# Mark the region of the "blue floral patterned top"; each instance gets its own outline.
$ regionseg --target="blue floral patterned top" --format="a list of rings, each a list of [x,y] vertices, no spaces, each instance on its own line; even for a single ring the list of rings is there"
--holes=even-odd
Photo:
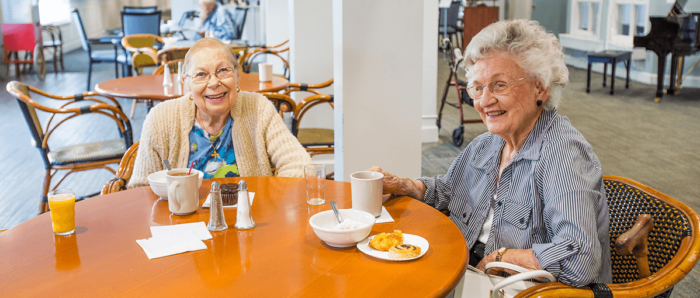
[[[204,173],[204,179],[214,178],[235,177],[239,177],[239,171],[237,166],[235,152],[232,139],[232,133],[233,119],[229,116],[228,120],[218,135],[212,136],[204,130],[196,120],[194,126],[189,134],[190,152],[188,160],[188,165],[194,161],[194,168]]]

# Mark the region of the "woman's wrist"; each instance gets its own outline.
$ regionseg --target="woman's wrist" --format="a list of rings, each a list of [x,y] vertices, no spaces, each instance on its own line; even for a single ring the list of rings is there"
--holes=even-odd
[[[418,200],[423,200],[425,190],[420,187],[424,184],[417,180],[413,180],[409,178],[400,178],[400,181],[398,191],[395,195],[403,195],[411,197]]]

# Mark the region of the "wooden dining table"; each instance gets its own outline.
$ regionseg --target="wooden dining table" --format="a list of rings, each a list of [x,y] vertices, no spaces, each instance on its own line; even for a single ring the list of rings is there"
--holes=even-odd
[[[179,90],[177,83],[176,74],[171,74],[173,85],[167,86],[163,86],[164,74],[158,75],[150,75],[123,77],[106,81],[96,84],[95,89],[100,95],[132,99],[140,99],[158,101],[162,101],[177,98],[183,95]],[[241,90],[249,92],[276,92],[285,88],[289,85],[289,81],[282,77],[274,75],[271,82],[260,82],[258,73],[245,73],[241,72],[239,85]]]
[[[351,183],[326,180],[326,203],[317,207],[306,204],[305,180],[301,178],[245,177],[250,191],[256,193],[251,208],[256,227],[245,231],[235,229],[236,209],[225,209],[224,213],[229,229],[212,233],[213,239],[204,241],[206,249],[149,260],[135,240],[151,238],[150,226],[157,226],[209,221],[209,208],[201,208],[213,180],[205,180],[199,190],[201,207],[194,214],[185,216],[172,215],[168,210],[168,202],[160,199],[147,187],[132,189],[89,199],[76,204],[76,234],[69,236],[54,236],[49,213],[45,213],[12,228],[0,235],[0,290],[4,297],[48,296],[55,297],[105,296],[163,296],[302,297],[443,297],[450,293],[465,272],[468,259],[467,245],[460,231],[450,219],[432,207],[408,197],[400,197],[387,200],[383,203],[395,222],[374,224],[370,235],[397,230],[425,238],[429,243],[429,249],[421,258],[408,261],[392,261],[374,258],[361,252],[357,247],[337,248],[326,245],[316,236],[308,222],[311,215],[330,209],[328,202],[334,200],[341,209],[351,208]],[[241,178],[214,179],[220,183],[238,182]]]

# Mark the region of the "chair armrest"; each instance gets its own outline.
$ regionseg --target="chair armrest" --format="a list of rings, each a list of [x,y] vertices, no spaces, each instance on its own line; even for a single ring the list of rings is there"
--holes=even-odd
[[[139,142],[137,142],[127,150],[123,156],[116,174],[115,177],[105,184],[101,192],[101,195],[104,195],[120,191],[125,190],[128,183],[132,175],[139,145]]]

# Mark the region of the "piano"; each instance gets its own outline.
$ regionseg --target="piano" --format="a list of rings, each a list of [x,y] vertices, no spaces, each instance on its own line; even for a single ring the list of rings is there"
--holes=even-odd
[[[651,29],[648,35],[644,36],[635,36],[633,40],[634,47],[643,47],[655,53],[658,58],[658,67],[657,88],[655,102],[658,103],[663,95],[663,85],[667,54],[671,54],[670,86],[666,93],[671,94],[678,94],[682,82],[683,62],[684,56],[691,55],[700,52],[700,13],[686,13],[677,0],[667,17],[650,17]]]

